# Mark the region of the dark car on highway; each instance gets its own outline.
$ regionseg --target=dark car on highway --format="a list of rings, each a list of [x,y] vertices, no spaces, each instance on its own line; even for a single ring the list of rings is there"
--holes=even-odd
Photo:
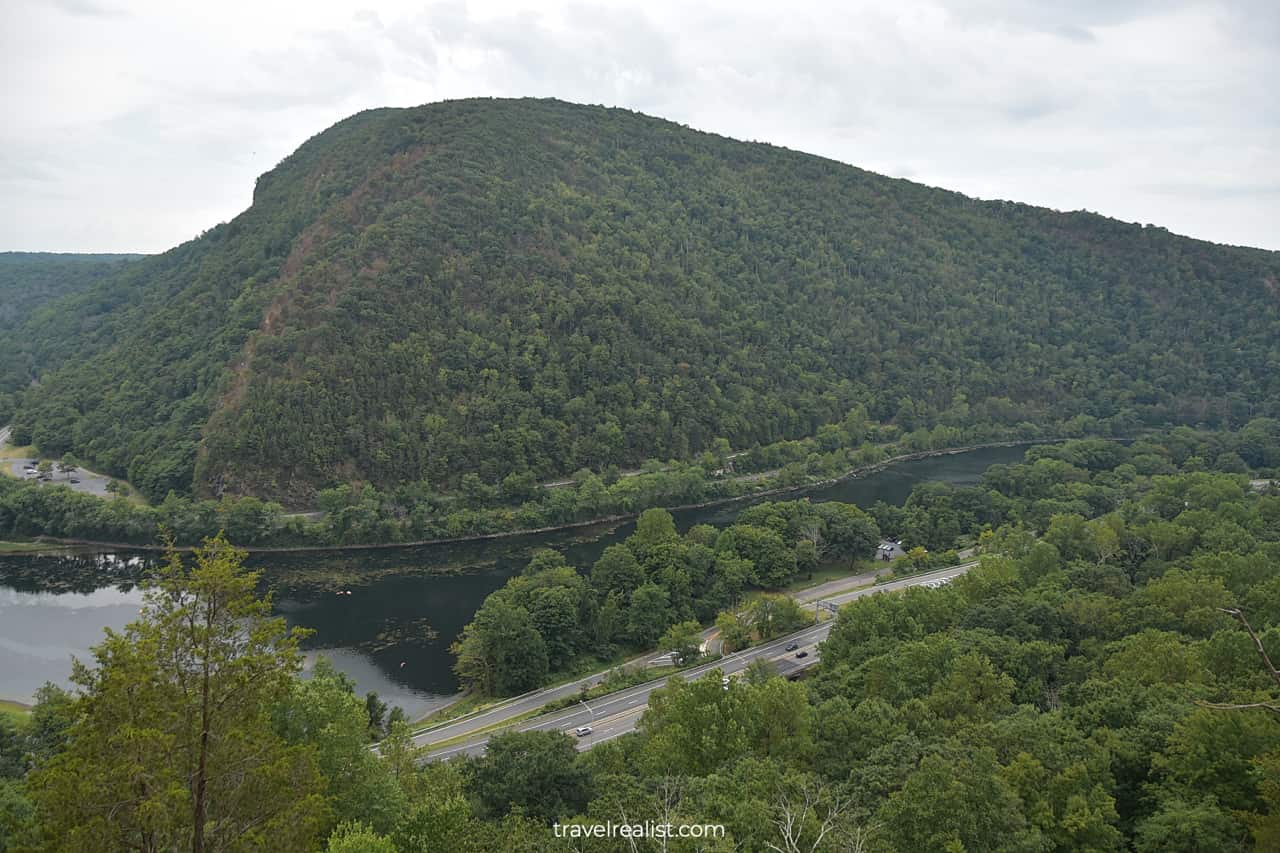
[[[794,651],[799,648],[798,643],[792,643],[786,646],[785,650],[789,652]]]
[[[800,658],[804,658],[808,656],[809,652],[803,650],[796,653],[795,657],[799,659]]]

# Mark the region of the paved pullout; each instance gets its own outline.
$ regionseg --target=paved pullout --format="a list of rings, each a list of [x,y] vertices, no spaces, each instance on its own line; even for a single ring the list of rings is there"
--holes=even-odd
[[[53,477],[49,484],[66,486],[76,491],[90,494],[104,498],[110,496],[106,485],[113,479],[108,476],[89,471],[78,467],[74,475],[64,473]],[[35,465],[41,460],[36,457],[0,460],[4,472],[18,479],[32,479],[26,475],[25,468],[28,464]],[[0,449],[7,445],[11,434],[11,426],[0,427]],[[77,482],[70,482],[74,478]]]
[[[577,740],[580,750],[633,731],[653,691],[665,685],[667,679],[663,678],[625,689],[561,711],[527,720],[509,728],[516,731],[559,730],[571,732],[579,726],[592,725],[592,734]],[[813,665],[820,659],[816,646],[830,633],[834,621],[826,621],[769,642],[678,673],[674,677],[692,681],[718,668],[726,675],[742,672],[753,659],[773,660],[776,672],[785,676]],[[556,698],[577,694],[582,684],[595,683],[601,676],[597,674],[568,685],[527,694],[488,711],[419,733],[413,740],[421,746],[464,737],[470,732],[489,727],[541,707]],[[864,596],[946,581],[963,574],[977,562],[971,562],[878,585],[825,596],[824,601],[839,605]],[[462,754],[477,755],[482,753],[491,733],[428,752],[429,760],[448,759]],[[793,643],[810,653],[805,659],[798,659],[785,648]]]

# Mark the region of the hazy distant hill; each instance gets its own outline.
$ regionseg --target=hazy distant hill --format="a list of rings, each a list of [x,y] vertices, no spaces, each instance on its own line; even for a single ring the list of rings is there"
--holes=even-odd
[[[49,301],[83,289],[104,276],[119,270],[121,263],[141,257],[129,254],[74,254],[31,252],[0,252],[0,330],[12,329],[21,321],[29,318],[30,313]]]
[[[44,348],[42,383],[19,399],[16,430],[55,454],[69,449],[160,497],[169,490],[268,494],[304,500],[319,486],[353,479],[451,486],[469,471],[490,482],[522,469],[546,477],[655,457],[689,457],[723,436],[735,447],[813,434],[857,404],[908,429],[939,423],[1062,422],[1084,413],[1119,434],[1143,422],[1234,422],[1280,411],[1280,253],[1218,246],[1092,215],[972,199],[768,145],[737,142],[631,112],[540,100],[472,100],[360,113],[313,138],[258,182],[250,210],[171,252],[138,261],[57,304],[59,316],[23,330]]]
[[[33,321],[46,304],[65,296],[83,291],[99,280],[120,270],[123,264],[142,256],[129,254],[75,254],[32,252],[0,252],[0,423],[7,421],[3,395],[29,383],[36,373],[37,355],[29,351],[22,327]]]

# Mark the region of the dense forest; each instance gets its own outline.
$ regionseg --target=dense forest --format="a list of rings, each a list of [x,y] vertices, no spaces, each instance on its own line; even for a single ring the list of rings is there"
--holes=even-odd
[[[259,180],[249,210],[170,252],[141,260],[59,301],[21,328],[22,353],[0,349],[0,374],[36,370],[40,380],[12,401],[15,440],[129,480],[151,499],[252,495],[310,508],[321,490],[345,485],[457,491],[468,474],[492,489],[511,476],[544,480],[658,459],[692,460],[722,443],[735,450],[816,436],[855,409],[904,431],[953,427],[1012,430],[1031,424],[1126,436],[1145,425],[1231,426],[1280,413],[1280,260],[1275,252],[1217,246],[1085,213],[1065,214],[1007,202],[984,202],[768,145],[738,142],[630,112],[544,100],[468,100],[359,113],[313,138]]]
[[[696,504],[794,488],[886,464],[897,459],[986,437],[976,430],[940,427],[901,435],[897,427],[869,424],[861,412],[852,412],[841,424],[825,426],[816,438],[778,442],[729,457],[726,441],[693,462],[647,463],[642,469],[625,473],[612,466],[599,474],[583,469],[571,479],[557,484],[538,484],[528,472],[509,475],[496,485],[485,484],[476,474],[464,475],[456,492],[442,492],[417,481],[386,490],[367,484],[345,484],[319,491],[317,498],[318,517],[287,513],[282,505],[250,496],[192,500],[170,493],[156,505],[138,504],[117,490],[114,499],[103,499],[73,490],[59,477],[49,483],[0,477],[0,537],[23,539],[42,536],[118,543],[195,545],[223,530],[243,546],[272,547],[406,543],[527,531],[636,514],[650,507]],[[1260,433],[1267,444],[1280,429],[1280,421],[1252,421],[1244,434]]]
[[[547,550],[487,599],[454,646],[457,675],[477,692],[515,695],[574,672],[599,668],[625,653],[678,645],[678,640],[714,623],[740,648],[752,636],[759,641],[796,628],[810,617],[788,599],[765,595],[743,606],[745,595],[778,590],[822,566],[867,564],[883,534],[901,541],[909,556],[895,565],[899,573],[956,564],[956,548],[1010,525],[1041,532],[1053,542],[1069,528],[1080,537],[1101,535],[1095,518],[1179,471],[1209,471],[1241,477],[1245,471],[1276,473],[1280,465],[1280,423],[1264,434],[1261,421],[1236,434],[1198,433],[1181,427],[1159,438],[1127,444],[1094,439],[1031,447],[1020,465],[991,467],[975,487],[930,483],[916,487],[902,507],[878,503],[867,511],[838,502],[812,504],[806,499],[759,503],[742,510],[734,523],[720,530],[701,524],[679,535],[668,512],[650,508],[640,516],[635,533],[622,544],[610,546],[584,576],[566,565],[562,556]]]
[[[656,647],[661,639],[674,650],[683,636],[696,636],[701,624],[711,624],[722,611],[730,611],[749,589],[777,589],[826,560],[870,559],[880,536],[874,520],[850,503],[767,502],[742,511],[736,523],[720,531],[702,524],[679,536],[670,513],[654,508],[641,515],[635,533],[622,544],[609,546],[584,578],[555,551],[540,552],[523,572],[487,598],[455,646],[458,676],[482,694],[516,694],[542,685],[548,674],[563,673],[579,657],[608,662],[620,647],[639,652]],[[789,599],[762,598],[753,603],[749,620],[765,639],[794,629],[811,618]],[[742,630],[725,622],[728,633]]]
[[[63,345],[57,340],[59,331],[63,338],[72,338],[85,331],[73,324],[67,324],[62,308],[45,307],[63,298],[83,292],[96,282],[120,271],[125,263],[141,256],[116,254],[77,254],[0,252],[0,424],[8,424],[14,404],[13,393],[28,386],[41,370],[56,361],[46,347]],[[56,332],[38,341],[43,336],[27,334],[30,329],[41,325]]]
[[[902,508],[877,508],[878,523],[922,543],[976,535],[984,552],[979,565],[947,586],[863,598],[842,609],[811,677],[792,683],[756,666],[725,686],[716,671],[692,684],[674,680],[654,697],[636,732],[578,754],[570,737],[558,732],[500,733],[481,757],[422,765],[402,720],[390,723],[329,666],[299,681],[298,636],[253,596],[256,581],[222,539],[212,542],[188,568],[175,555],[160,573],[138,622],[97,647],[91,666],[76,669],[74,694],[47,686],[28,719],[0,718],[0,850],[167,849],[183,846],[239,850],[271,841],[272,849],[394,853],[512,850],[895,851],[1270,851],[1280,844],[1280,676],[1270,665],[1280,656],[1280,494],[1253,486],[1236,450],[1214,456],[1224,440],[1178,431],[1129,445],[1089,440],[1033,448],[1022,463],[992,467],[974,487],[921,487]],[[496,599],[502,608],[537,612],[575,582],[640,595],[642,574],[706,548],[754,575],[792,562],[737,551],[745,529],[773,532],[782,545],[831,533],[813,529],[811,511],[871,523],[853,509],[784,502],[751,507],[714,540],[698,527],[681,537],[658,512],[584,577],[543,554]],[[723,825],[723,838],[691,842],[568,841],[564,828],[608,821]],[[676,617],[698,616],[707,578]],[[1254,446],[1268,466],[1280,465],[1280,445]],[[205,670],[211,703],[202,703],[196,672]],[[371,733],[384,736],[377,754],[366,749]]]
[[[505,534],[636,515],[647,509],[734,500],[770,492],[788,493],[854,471],[871,471],[900,459],[986,438],[979,428],[938,427],[902,435],[895,426],[870,424],[856,411],[839,424],[822,427],[817,437],[754,448],[731,459],[736,472],[724,473],[728,455],[724,444],[692,463],[652,463],[625,476],[613,467],[600,474],[583,470],[561,485],[539,485],[528,475],[510,475],[495,487],[484,483],[474,474],[464,475],[457,493],[442,493],[415,482],[385,491],[364,483],[323,489],[317,497],[318,517],[292,515],[282,505],[250,496],[215,500],[183,498],[171,493],[157,505],[142,505],[118,493],[108,500],[72,490],[59,476],[47,484],[0,476],[0,539],[21,541],[41,537],[146,545],[165,543],[192,546],[223,531],[241,546],[275,548],[408,543]],[[1194,456],[1205,469],[1237,473],[1247,470],[1275,470],[1280,442],[1280,419],[1255,419],[1233,433],[1176,428],[1161,438],[1181,448],[1196,448]],[[894,507],[876,507],[877,520],[895,534],[901,527],[901,514]],[[954,530],[948,523],[920,541],[931,547]],[[1040,430],[1030,429],[1017,432],[1024,437]]]

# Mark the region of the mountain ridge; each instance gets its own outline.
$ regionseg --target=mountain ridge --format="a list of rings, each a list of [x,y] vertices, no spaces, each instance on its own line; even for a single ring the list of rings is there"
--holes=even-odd
[[[306,502],[322,487],[352,480],[458,488],[465,473],[492,485],[519,471],[542,478],[658,458],[691,458],[722,438],[736,448],[811,435],[858,406],[907,430],[959,420],[1061,422],[1080,415],[1115,433],[1140,423],[1236,423],[1249,416],[1275,414],[1280,253],[1220,246],[1086,213],[1059,213],[1010,202],[982,201],[775,146],[732,140],[630,112],[551,100],[470,100],[361,112],[314,136],[257,181],[251,207],[231,221],[59,304],[91,336],[82,347],[52,348],[38,387],[19,393],[14,430],[52,452],[71,450],[136,483],[145,493],[254,494]],[[1185,363],[1175,364],[1161,354],[1182,346]]]

